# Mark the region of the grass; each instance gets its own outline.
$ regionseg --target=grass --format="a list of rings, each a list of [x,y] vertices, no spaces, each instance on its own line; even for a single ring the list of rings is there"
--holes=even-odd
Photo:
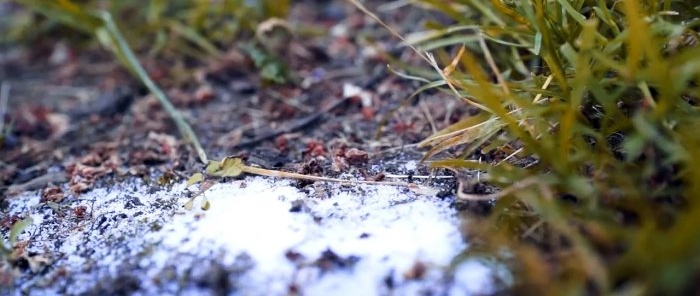
[[[263,0],[259,1],[237,0],[212,1],[204,0],[162,0],[140,1],[135,0],[113,1],[88,0],[84,1],[66,0],[53,1],[49,0],[12,0],[29,10],[16,12],[8,23],[13,25],[8,35],[8,41],[35,42],[54,36],[69,37],[73,44],[93,40],[94,32],[102,23],[93,16],[98,11],[108,11],[128,33],[125,40],[137,51],[150,57],[203,59],[216,57],[222,54],[225,48],[242,37],[252,36],[260,22],[269,18],[286,16],[289,8],[289,1]]]
[[[692,1],[594,1],[586,0],[456,1],[416,0],[418,7],[438,11],[454,21],[448,26],[426,21],[427,30],[404,40],[437,71],[436,75],[421,75],[430,82],[418,92],[435,88],[455,95],[457,100],[480,110],[476,115],[466,117],[423,141],[420,145],[429,149],[424,158],[435,168],[484,171],[478,182],[501,188],[500,192],[485,196],[466,190],[474,184],[460,184],[459,198],[471,202],[496,198],[496,204],[487,218],[474,220],[468,230],[476,243],[454,262],[474,257],[487,257],[507,264],[515,273],[514,291],[530,294],[675,294],[695,292],[700,274],[700,205],[696,200],[700,194],[700,132],[700,118],[697,107],[700,64],[700,49],[697,45],[700,5]]]

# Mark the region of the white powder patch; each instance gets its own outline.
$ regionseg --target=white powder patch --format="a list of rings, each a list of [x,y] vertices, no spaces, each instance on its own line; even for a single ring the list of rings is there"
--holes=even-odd
[[[404,168],[406,172],[415,171],[417,168],[417,162],[412,160],[411,161],[407,161],[404,165]]]
[[[305,295],[407,295],[434,294],[471,295],[494,292],[494,268],[481,264],[463,263],[458,266],[453,277],[446,272],[452,259],[465,249],[456,212],[447,201],[432,197],[418,196],[403,188],[385,186],[331,187],[326,199],[313,198],[291,185],[290,181],[254,177],[216,185],[205,193],[212,206],[207,212],[200,209],[185,211],[180,207],[188,199],[184,184],[151,193],[147,186],[126,184],[107,190],[93,190],[70,206],[86,205],[92,212],[91,218],[59,217],[49,207],[40,204],[37,195],[26,195],[10,200],[10,214],[26,213],[37,219],[19,239],[31,241],[29,251],[50,254],[53,259],[51,270],[43,275],[26,274],[18,279],[17,295],[106,293],[116,284],[130,289],[128,293],[142,295],[181,295],[209,293],[223,282],[231,286],[225,289],[232,295],[288,295],[291,288]],[[418,264],[425,267],[424,275],[414,278],[403,276]],[[67,276],[54,276],[62,268]]]
[[[454,279],[453,286],[450,288],[449,295],[453,296],[464,295],[484,295],[495,294],[497,291],[493,281],[497,279],[508,285],[512,285],[512,276],[504,266],[493,264],[480,260],[471,259],[463,262],[458,265],[454,273]]]

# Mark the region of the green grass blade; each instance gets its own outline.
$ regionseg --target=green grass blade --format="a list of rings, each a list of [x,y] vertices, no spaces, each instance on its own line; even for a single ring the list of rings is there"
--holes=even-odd
[[[97,13],[103,21],[106,34],[110,36],[113,43],[107,44],[113,49],[115,53],[128,69],[130,69],[158,100],[165,110],[170,116],[183,136],[186,141],[192,144],[199,158],[202,163],[207,163],[207,157],[205,152],[191,127],[185,120],[180,113],[169,100],[163,91],[155,84],[141,65],[133,52],[124,39],[108,11],[101,11]]]

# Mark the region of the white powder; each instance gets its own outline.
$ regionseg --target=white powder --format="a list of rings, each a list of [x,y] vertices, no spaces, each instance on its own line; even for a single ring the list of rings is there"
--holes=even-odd
[[[97,286],[125,282],[124,276],[133,277],[138,284],[136,294],[201,294],[208,288],[189,282],[211,278],[212,266],[219,265],[226,269],[225,277],[240,295],[286,295],[292,285],[306,295],[411,295],[428,292],[458,295],[482,294],[494,291],[492,280],[495,268],[481,264],[467,263],[459,265],[453,279],[444,272],[450,261],[466,247],[460,234],[455,210],[445,201],[432,197],[416,196],[403,188],[383,186],[359,186],[350,190],[331,185],[328,199],[313,198],[293,187],[289,181],[250,177],[229,183],[216,185],[205,193],[212,206],[207,212],[200,209],[186,211],[180,206],[187,201],[185,184],[152,193],[143,185],[127,183],[108,189],[98,189],[84,195],[70,207],[82,205],[92,210],[92,218],[61,217],[45,206],[38,206],[39,196],[28,194],[10,200],[10,214],[32,214],[35,222],[19,239],[32,241],[27,251],[50,254],[54,260],[48,273],[34,276],[26,274],[18,279],[19,288],[15,294],[76,294],[94,292]],[[313,264],[327,249],[349,263],[347,267],[324,270]],[[424,276],[416,280],[405,279],[403,275],[418,262],[428,267]],[[64,268],[69,276],[60,277],[41,288],[36,288],[54,274],[59,267]],[[289,212],[295,200],[304,200],[300,211]],[[305,258],[296,264],[286,257],[287,253]]]

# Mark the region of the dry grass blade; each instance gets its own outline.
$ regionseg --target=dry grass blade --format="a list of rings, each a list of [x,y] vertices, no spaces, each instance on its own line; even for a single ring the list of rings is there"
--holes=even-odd
[[[437,191],[429,187],[410,183],[400,182],[373,181],[357,180],[348,180],[301,174],[267,169],[245,165],[240,158],[227,157],[220,161],[210,161],[206,169],[206,174],[211,176],[222,177],[235,177],[245,173],[256,175],[281,178],[287,178],[303,180],[327,182],[346,184],[364,184],[375,185],[398,186],[405,187],[420,195],[435,195]],[[192,176],[193,184],[202,180],[197,177]]]

